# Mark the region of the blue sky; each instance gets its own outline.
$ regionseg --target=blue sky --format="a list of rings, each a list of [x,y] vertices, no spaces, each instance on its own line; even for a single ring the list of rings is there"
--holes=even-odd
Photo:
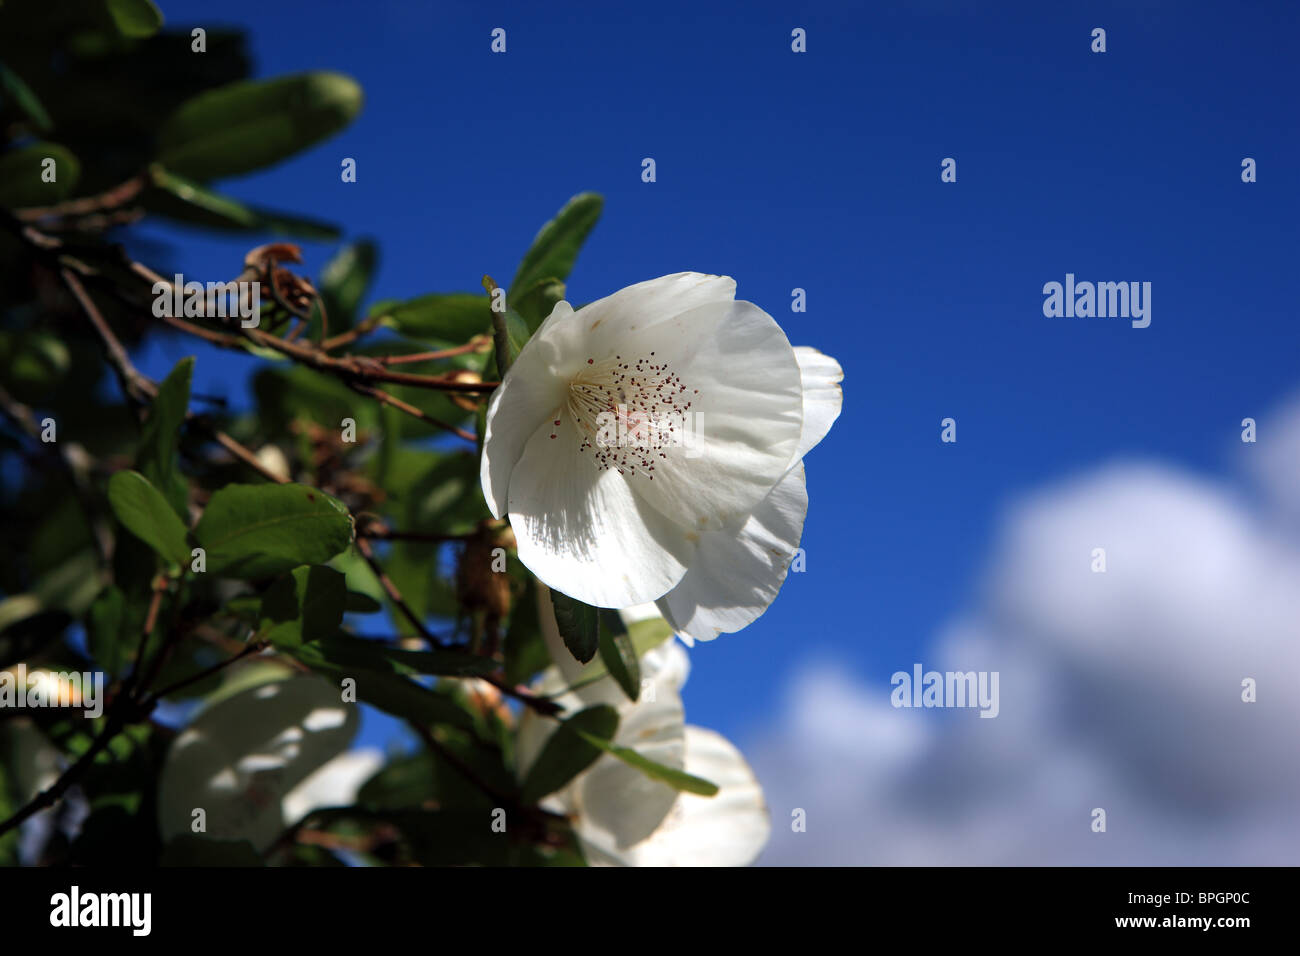
[[[573,301],[588,301],[640,280],[685,269],[732,275],[742,296],[772,312],[793,341],[836,355],[845,369],[843,417],[808,462],[807,572],[791,576],[775,606],[748,630],[696,648],[686,699],[688,719],[741,740],[767,716],[787,674],[809,658],[833,657],[868,682],[909,666],[975,587],[1002,504],[1042,482],[1115,457],[1150,456],[1224,473],[1244,416],[1260,419],[1300,382],[1295,307],[1297,182],[1285,164],[1300,152],[1295,120],[1297,7],[1290,3],[1195,4],[1190,2],[1006,4],[923,2],[868,5],[776,3],[607,5],[597,14],[548,11],[534,4],[224,2],[217,22],[208,1],[165,0],[168,25],[249,27],[256,76],[329,68],[354,75],[367,92],[364,112],[347,132],[274,170],[219,184],[235,197],[342,223],[348,237],[375,236],[383,259],[372,299],[474,288],[485,272],[507,282],[537,228],[575,192],[604,193],[606,210],[568,282]],[[1133,330],[1125,320],[1044,318],[1042,286],[1070,272],[1080,280],[1152,282],[1152,326]],[[197,278],[227,278],[252,242],[151,225],[144,232],[176,243],[171,266]],[[195,390],[241,397],[255,362],[200,350]],[[160,375],[193,344],[172,339],[143,355],[144,370]],[[333,247],[307,243],[308,270],[315,274]],[[940,444],[940,419],[957,419],[958,443]],[[488,52],[493,27],[507,29],[507,54]],[[357,159],[358,183],[340,183],[339,161]],[[1242,157],[1257,159],[1259,182],[1241,183]],[[806,28],[808,53],[790,52],[792,28]],[[957,183],[940,183],[940,161],[957,159]],[[790,312],[792,288],[807,289],[808,312]],[[1107,30],[1107,53],[1090,52],[1092,28]],[[642,158],[656,159],[657,183],[640,181]]]

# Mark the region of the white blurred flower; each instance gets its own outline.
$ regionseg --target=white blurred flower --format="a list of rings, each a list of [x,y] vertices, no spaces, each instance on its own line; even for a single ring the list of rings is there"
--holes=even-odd
[[[213,839],[247,840],[259,851],[271,846],[288,825],[318,806],[348,804],[379,761],[372,757],[344,753],[360,725],[356,705],[340,703],[338,691],[327,681],[315,676],[294,676],[257,684],[207,706],[177,735],[168,752],[159,783],[159,824],[164,840],[195,832]],[[203,821],[202,831],[193,829],[197,818]]]
[[[542,602],[543,633],[558,665],[544,674],[536,690],[553,695],[569,715],[599,703],[616,707],[620,722],[613,743],[633,749],[656,762],[718,784],[719,792],[711,797],[680,793],[606,753],[543,803],[547,809],[569,816],[590,865],[665,866],[738,866],[752,863],[768,840],[770,824],[762,791],[748,763],[732,744],[713,731],[685,724],[680,692],[690,671],[686,650],[670,638],[641,657],[642,694],[638,702],[630,702],[610,676],[562,694],[583,669],[564,650],[548,607]],[[528,710],[521,719],[516,749],[520,777],[525,775],[559,724]],[[641,618],[624,612],[625,622]]]
[[[660,599],[660,609],[679,630],[693,638],[708,639],[747,625],[764,611],[779,589],[799,541],[807,505],[801,457],[823,438],[839,412],[841,370],[835,361],[811,349],[793,349],[773,318],[754,304],[734,300],[735,282],[730,278],[681,272],[628,287],[575,311],[561,301],[519,355],[489,404],[481,472],[483,493],[495,517],[509,513],[522,562],[545,584],[586,603],[604,607],[626,607]]]
[[[297,823],[313,811],[329,807],[349,806],[354,804],[361,788],[385,763],[384,753],[377,748],[367,747],[345,752],[328,761],[285,795],[281,802],[285,820],[290,823]]]

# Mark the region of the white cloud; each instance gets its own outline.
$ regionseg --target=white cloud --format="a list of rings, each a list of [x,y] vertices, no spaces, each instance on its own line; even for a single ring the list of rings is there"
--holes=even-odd
[[[1273,447],[1246,446],[1272,502],[1267,506],[1186,472],[1152,464],[1115,464],[1024,500],[1007,515],[977,601],[919,658],[928,669],[1000,671],[1001,714],[981,720],[976,711],[896,710],[889,705],[890,684],[853,682],[829,662],[812,663],[791,685],[780,722],[749,750],[774,814],[773,837],[761,862],[777,864],[1295,864],[1300,862],[1300,742],[1300,541],[1287,535],[1277,513],[1295,504],[1300,464],[1300,403],[1274,420]],[[791,833],[790,811],[798,806],[807,812],[807,833]],[[1107,810],[1107,833],[1090,831],[1092,808]],[[1258,681],[1258,702],[1241,702],[1244,677]],[[1107,572],[1091,571],[1093,548],[1106,548]]]
[[[1283,518],[1300,526],[1300,394],[1296,394],[1272,414],[1261,417],[1257,424],[1257,441],[1244,447],[1252,471],[1259,479]]]

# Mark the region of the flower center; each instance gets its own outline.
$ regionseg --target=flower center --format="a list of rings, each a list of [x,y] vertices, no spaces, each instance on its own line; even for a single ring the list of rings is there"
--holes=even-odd
[[[616,356],[597,363],[593,358],[570,382],[565,406],[582,436],[579,452],[591,452],[593,462],[601,469],[616,468],[622,474],[641,475],[653,480],[656,464],[668,459],[663,448],[682,443],[686,438],[687,414],[698,391],[689,389],[665,362],[656,360],[653,353],[639,358]]]

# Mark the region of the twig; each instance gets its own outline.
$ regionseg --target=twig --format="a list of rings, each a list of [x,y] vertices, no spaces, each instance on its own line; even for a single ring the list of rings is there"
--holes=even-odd
[[[134,367],[128,355],[78,278],[70,269],[65,266],[60,268],[60,274],[64,283],[72,293],[84,313],[96,329],[122,385],[123,390],[129,399],[140,405],[147,404],[156,394],[156,387]]]
[[[124,394],[141,404],[153,399],[157,393],[157,385],[133,366],[128,355],[77,277],[70,269],[63,267],[60,271],[62,278],[97,331],[122,384]],[[187,409],[186,419],[211,435],[221,445],[268,480],[277,483],[287,483],[287,479],[272,472],[260,463],[252,452],[223,431],[214,427]]]
[[[427,727],[414,721],[407,722],[420,738],[428,749],[450,765],[469,782],[495,801],[499,805],[513,805],[516,801],[499,791],[485,780],[440,741],[435,736]]]
[[[269,481],[279,484],[291,483],[290,478],[278,474],[270,470],[261,463],[253,452],[223,431],[215,429],[210,429],[210,433],[219,444]],[[193,419],[201,427],[207,428],[206,424],[200,419]]]
[[[368,541],[359,536],[355,543],[363,558],[379,580],[387,595],[392,602],[426,642],[438,649],[446,649],[451,646],[439,638],[430,631],[416,612],[409,606],[401,592],[388,576],[378,561]]]
[[[224,660],[208,667],[189,677],[177,681],[159,690],[151,693],[141,701],[141,707],[147,711],[158,701],[186,687],[199,682],[241,660],[253,654],[261,652],[268,646],[266,642],[259,641],[249,644],[239,652]]]
[[[517,700],[539,714],[546,716],[556,716],[562,713],[564,708],[549,698],[537,696],[525,688],[511,685],[503,679],[490,675],[478,675],[478,679],[485,681],[503,693]]]
[[[355,391],[373,398],[385,405],[389,405],[417,419],[444,430],[449,431],[472,443],[477,443],[476,435],[464,429],[444,422],[401,400],[378,388],[355,382],[349,382],[350,387]]]
[[[380,325],[387,316],[382,314],[377,314],[368,317],[360,322],[352,329],[329,338],[324,339],[320,344],[321,350],[330,351],[336,348],[356,341]]]
[[[51,786],[39,793],[20,809],[0,823],[0,836],[12,830],[37,813],[55,803],[89,768],[100,752],[104,750],[118,734],[127,721],[122,708],[114,706],[107,715],[105,727],[76,762],[63,772]]]
[[[427,352],[410,354],[397,354],[376,357],[376,360],[386,366],[438,360],[474,352],[481,351],[490,344],[486,336],[476,336],[462,346]]]
[[[357,530],[358,536],[379,540],[386,540],[420,542],[433,542],[437,543],[467,540],[475,536],[475,532],[460,534],[450,534],[433,532],[411,531],[403,531],[392,529],[381,523],[371,523]]]
[[[131,695],[139,686],[148,686],[148,679],[140,683],[141,676],[144,672],[146,656],[150,640],[155,629],[163,595],[167,589],[167,578],[160,574],[155,576],[151,584],[151,595],[145,620],[141,628],[136,658],[123,687],[124,693]]]
[[[143,190],[146,178],[144,174],[139,174],[97,195],[69,200],[47,207],[34,207],[16,210],[14,216],[24,222],[34,222],[49,218],[71,219],[115,211],[133,201]]]
[[[446,376],[432,376],[388,371],[378,359],[358,355],[330,356],[324,346],[289,341],[254,328],[240,328],[240,334],[253,344],[274,350],[307,366],[336,375],[346,381],[358,379],[470,394],[480,394],[492,391],[499,383],[495,382],[464,382],[451,379]],[[146,266],[137,262],[131,264],[132,271],[153,285],[159,283],[171,287],[172,283]],[[203,334],[206,340],[224,347],[248,351],[227,335],[219,342],[211,334]],[[169,323],[184,331],[200,335],[190,323],[171,321]]]
[[[110,552],[111,537],[105,523],[99,519],[92,491],[84,473],[66,447],[66,443],[56,442],[47,443],[40,440],[41,429],[31,409],[14,398],[4,388],[0,386],[0,412],[18,428],[33,444],[39,453],[53,458],[69,484],[91,530],[97,554],[102,565]]]

